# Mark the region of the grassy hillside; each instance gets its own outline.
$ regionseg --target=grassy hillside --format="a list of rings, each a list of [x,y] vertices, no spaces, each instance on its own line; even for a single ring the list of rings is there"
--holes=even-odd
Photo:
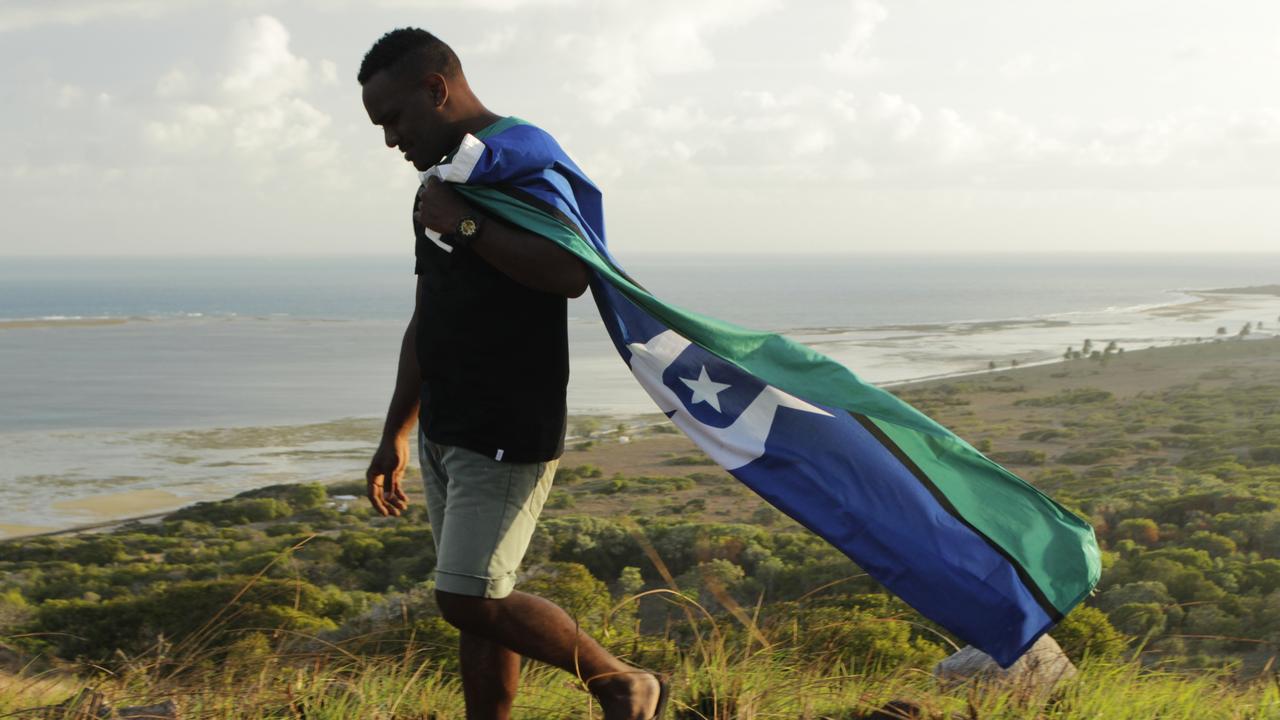
[[[1273,670],[1280,626],[1280,343],[1235,341],[1118,354],[901,388],[899,394],[1091,520],[1106,554],[1100,591],[1053,634],[1085,670],[1042,709],[1007,691],[935,688],[927,670],[953,649],[953,640],[882,590],[845,558],[758,500],[663,423],[613,427],[598,419],[581,418],[529,557],[524,588],[551,597],[634,664],[675,673],[682,717],[857,717],[896,698],[913,701],[933,716],[1094,718],[1271,717],[1280,705]],[[84,687],[95,687],[119,705],[170,697],[203,717],[461,717],[452,630],[437,616],[426,581],[435,559],[419,495],[406,518],[378,518],[367,511],[362,484],[274,486],[94,533],[40,537],[0,543],[0,668],[0,713],[62,702]],[[521,717],[587,717],[588,698],[569,677],[529,665]]]

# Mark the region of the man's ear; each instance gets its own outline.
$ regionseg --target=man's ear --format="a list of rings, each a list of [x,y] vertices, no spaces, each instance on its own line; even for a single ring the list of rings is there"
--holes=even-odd
[[[425,79],[428,91],[434,105],[438,108],[444,105],[448,98],[448,86],[447,82],[443,76],[437,73],[429,73]]]

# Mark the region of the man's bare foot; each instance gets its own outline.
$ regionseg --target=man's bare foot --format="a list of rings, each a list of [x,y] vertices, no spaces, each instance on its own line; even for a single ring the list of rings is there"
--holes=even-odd
[[[589,689],[599,702],[604,713],[604,720],[649,720],[654,717],[658,708],[661,688],[658,678],[650,672],[638,671],[621,673],[589,681]]]

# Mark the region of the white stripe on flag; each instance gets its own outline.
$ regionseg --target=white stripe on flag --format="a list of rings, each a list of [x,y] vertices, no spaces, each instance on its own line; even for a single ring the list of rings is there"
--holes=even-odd
[[[425,184],[430,177],[437,177],[446,182],[465,184],[469,178],[485,149],[484,143],[473,135],[466,134],[450,161],[446,163],[438,163],[427,170],[419,173],[420,183]],[[454,248],[441,240],[442,234],[429,228],[424,228],[424,235],[445,252],[452,253]]]

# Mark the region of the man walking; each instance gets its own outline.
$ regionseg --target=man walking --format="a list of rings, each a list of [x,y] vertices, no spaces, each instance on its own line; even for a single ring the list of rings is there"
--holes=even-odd
[[[521,654],[581,675],[609,720],[647,720],[658,715],[666,701],[666,685],[652,674],[624,664],[583,633],[561,608],[542,598],[514,590],[517,572],[549,490],[564,440],[568,367],[566,298],[580,296],[588,286],[588,270],[576,257],[546,238],[484,214],[434,176],[417,193],[413,211],[418,281],[415,309],[403,339],[396,382],[381,441],[367,472],[369,501],[380,515],[400,515],[408,502],[400,485],[416,420],[430,525],[437,551],[436,598],[444,619],[459,629],[461,670],[468,720],[508,718],[517,689]],[[358,74],[364,105],[373,123],[383,129],[385,143],[423,172],[448,159],[469,136],[483,137],[517,121],[489,112],[470,89],[454,51],[436,37],[420,29],[404,28],[386,34],[367,52]]]

